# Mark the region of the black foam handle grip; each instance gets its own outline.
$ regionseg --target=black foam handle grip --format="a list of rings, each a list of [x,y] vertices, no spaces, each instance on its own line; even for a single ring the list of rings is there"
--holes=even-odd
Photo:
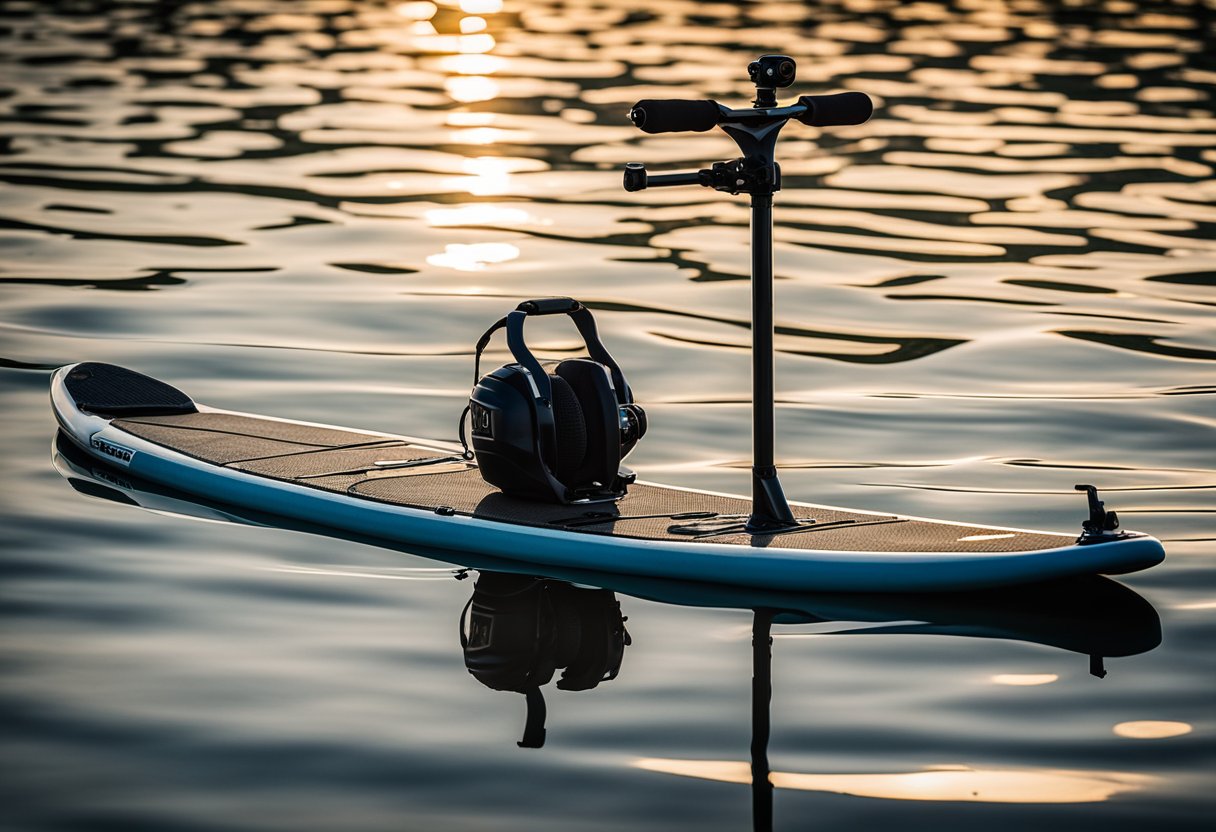
[[[634,124],[645,132],[652,134],[670,132],[701,132],[709,130],[718,124],[721,110],[713,100],[661,100],[649,99],[636,102],[630,113],[630,117]]]
[[[532,315],[569,314],[577,311],[583,307],[579,301],[566,297],[553,297],[524,301],[517,306],[517,310]]]
[[[873,113],[873,102],[866,94],[859,92],[847,92],[829,95],[810,95],[800,97],[799,104],[806,106],[807,111],[797,119],[802,123],[812,126],[827,126],[858,125],[867,121]]]

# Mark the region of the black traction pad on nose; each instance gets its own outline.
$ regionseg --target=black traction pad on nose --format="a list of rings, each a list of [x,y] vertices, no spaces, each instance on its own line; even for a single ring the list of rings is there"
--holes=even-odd
[[[135,371],[109,364],[88,362],[77,365],[65,376],[65,388],[80,409],[104,416],[167,415],[196,413],[198,409],[188,396],[170,385]]]

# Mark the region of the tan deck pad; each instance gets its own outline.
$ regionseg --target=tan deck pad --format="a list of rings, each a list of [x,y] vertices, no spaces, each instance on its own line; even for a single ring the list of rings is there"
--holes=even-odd
[[[1071,536],[1017,532],[806,506],[793,506],[796,516],[816,521],[798,532],[764,536],[728,532],[703,536],[676,533],[673,528],[708,531],[732,516],[744,520],[751,509],[749,500],[653,485],[632,485],[627,496],[615,504],[565,506],[507,497],[482,479],[475,467],[458,461],[407,467],[384,466],[377,463],[449,457],[448,453],[421,448],[393,438],[228,414],[195,413],[179,415],[114,420],[114,426],[154,443],[198,459],[269,478],[385,503],[429,510],[446,507],[462,515],[512,524],[550,528],[593,535],[610,535],[644,539],[816,550],[887,552],[1009,552],[1039,550],[1070,545]],[[566,527],[567,523],[589,512],[610,512],[620,518],[586,526]],[[709,511],[719,516],[711,519],[674,519],[669,515]],[[660,517],[633,519],[631,515],[664,515]]]
[[[315,449],[306,451],[231,463],[231,467],[278,479],[312,479],[343,474],[357,474],[377,470],[376,462],[393,462],[427,458],[437,454],[410,447],[406,442],[386,443],[368,447]]]
[[[133,426],[157,427],[181,430],[201,430],[213,433],[219,432],[244,437],[256,437],[318,447],[335,447],[374,442],[393,441],[391,437],[380,436],[332,428],[295,424],[276,420],[233,414],[199,412],[181,415],[136,417],[116,420],[115,424],[125,430],[139,435]]]

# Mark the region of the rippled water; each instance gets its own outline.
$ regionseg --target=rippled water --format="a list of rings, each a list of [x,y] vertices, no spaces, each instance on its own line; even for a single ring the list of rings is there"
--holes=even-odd
[[[820,3],[562,2],[227,1],[202,3],[4,2],[0,102],[0,380],[4,393],[4,826],[19,829],[736,829],[765,824],[759,723],[752,715],[752,605],[801,609],[772,625],[771,796],[776,829],[1189,828],[1212,816],[1214,564],[1216,214],[1213,10],[1201,2],[1052,3],[1047,0],[848,0]],[[544,749],[519,748],[524,698],[488,688],[467,673],[456,628],[473,582],[437,560],[285,529],[193,521],[80,495],[52,467],[48,370],[75,360],[111,361],[163,378],[217,407],[450,439],[471,375],[471,344],[484,327],[521,298],[564,293],[587,300],[651,418],[651,433],[630,459],[646,478],[734,492],[748,490],[747,213],[743,200],[694,188],[624,193],[621,163],[690,170],[737,153],[720,133],[643,137],[625,118],[629,103],[650,96],[748,101],[745,64],[761,52],[786,52],[799,60],[799,93],[861,89],[880,105],[864,127],[785,130],[777,211],[779,451],[787,493],[799,499],[1003,525],[1074,529],[1084,511],[1073,482],[1097,482],[1125,523],[1166,541],[1167,563],[1114,587],[987,599],[759,599],[614,582],[631,637],[617,678],[582,692],[546,687],[548,734]],[[575,350],[574,332],[541,320],[533,336],[549,356]],[[1105,679],[1090,675],[1089,652],[1107,656]],[[216,520],[212,510],[159,503]]]

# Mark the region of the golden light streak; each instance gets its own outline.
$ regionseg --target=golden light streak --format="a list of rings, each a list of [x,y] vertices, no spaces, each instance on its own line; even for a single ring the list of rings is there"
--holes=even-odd
[[[428,20],[434,16],[438,8],[435,3],[422,0],[419,2],[405,2],[398,5],[394,8],[395,13],[403,17],[413,20]]]
[[[527,211],[519,208],[511,208],[488,204],[470,204],[455,208],[442,208],[427,210],[424,214],[425,221],[432,227],[485,226],[489,225],[500,226],[517,226],[530,223],[534,220]]]
[[[503,5],[502,0],[460,0],[460,6],[461,10],[469,14],[492,14],[501,11]]]
[[[998,674],[991,677],[993,684],[1012,686],[1038,686],[1053,683],[1059,679],[1058,674]]]
[[[468,103],[491,100],[497,97],[501,90],[499,83],[493,79],[483,76],[453,76],[445,79],[445,89],[450,97],[459,103]]]
[[[458,51],[465,54],[475,54],[488,52],[493,49],[496,44],[495,39],[490,34],[481,33],[483,34],[462,35],[458,37]]]
[[[1116,724],[1112,730],[1118,736],[1137,739],[1157,739],[1181,736],[1192,732],[1193,728],[1190,724],[1184,722],[1170,721],[1130,721]]]
[[[507,61],[501,57],[481,54],[463,54],[445,56],[437,62],[442,70],[463,75],[488,75],[498,71],[507,65]]]
[[[505,140],[511,137],[510,132],[496,128],[486,127],[476,127],[452,132],[452,139],[464,143],[478,145],[489,145],[501,140]]]
[[[520,251],[516,246],[506,243],[476,243],[474,244],[448,244],[442,254],[435,254],[427,257],[427,262],[432,265],[449,268],[459,271],[468,272],[484,270],[489,264],[498,264],[519,258]]]
[[[452,126],[463,127],[467,127],[486,126],[492,124],[496,119],[496,114],[485,112],[453,112],[448,114],[447,123]]]
[[[1157,778],[1148,775],[1108,771],[981,769],[962,767],[943,767],[912,772],[840,774],[810,774],[787,772],[771,772],[769,781],[777,788],[831,793],[882,799],[922,801],[1008,803],[1086,803],[1101,802],[1121,793],[1141,790],[1156,782]],[[643,770],[729,783],[752,784],[751,768],[746,762],[647,758],[635,761],[634,766]]]

